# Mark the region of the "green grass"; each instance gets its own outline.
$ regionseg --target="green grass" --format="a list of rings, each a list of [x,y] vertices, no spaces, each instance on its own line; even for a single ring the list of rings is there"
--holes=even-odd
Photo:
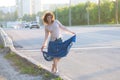
[[[16,67],[16,69],[20,71],[20,73],[24,74],[35,75],[33,76],[41,75],[43,78],[43,80],[64,80],[58,76],[56,76],[52,74],[44,69],[43,70],[41,66],[37,66],[33,64],[26,60],[27,59],[22,58],[16,54],[12,52],[7,54],[6,53],[5,58],[9,60],[14,67]]]
[[[3,49],[5,47],[2,45],[0,45],[0,48]]]

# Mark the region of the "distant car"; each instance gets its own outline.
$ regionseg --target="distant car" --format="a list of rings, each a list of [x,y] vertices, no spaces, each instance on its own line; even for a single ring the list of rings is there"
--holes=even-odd
[[[28,24],[24,24],[25,29],[26,28],[29,28],[29,25]]]
[[[31,28],[29,29],[35,28],[39,29],[40,27],[40,26],[38,22],[31,22],[29,26]]]

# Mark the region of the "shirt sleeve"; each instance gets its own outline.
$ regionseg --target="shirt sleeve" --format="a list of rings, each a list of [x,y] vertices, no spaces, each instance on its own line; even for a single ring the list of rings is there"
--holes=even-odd
[[[61,27],[63,26],[61,22],[58,20],[56,20],[56,24],[57,22],[60,28]]]
[[[56,20],[60,28],[61,29],[65,31],[69,31],[68,30],[64,25],[62,25],[60,21]]]
[[[68,29],[63,25],[59,22],[61,21],[56,20],[60,28],[60,29],[65,30],[63,31],[70,33],[74,33]]]

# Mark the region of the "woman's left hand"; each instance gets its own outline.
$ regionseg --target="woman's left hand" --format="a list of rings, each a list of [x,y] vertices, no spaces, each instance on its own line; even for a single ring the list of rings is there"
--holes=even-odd
[[[70,32],[75,35],[77,35],[73,32]]]

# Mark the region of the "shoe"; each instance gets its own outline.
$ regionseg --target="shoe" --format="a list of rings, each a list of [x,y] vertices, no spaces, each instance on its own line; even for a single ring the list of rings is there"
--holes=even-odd
[[[60,74],[58,70],[54,73],[56,76],[59,76]]]

